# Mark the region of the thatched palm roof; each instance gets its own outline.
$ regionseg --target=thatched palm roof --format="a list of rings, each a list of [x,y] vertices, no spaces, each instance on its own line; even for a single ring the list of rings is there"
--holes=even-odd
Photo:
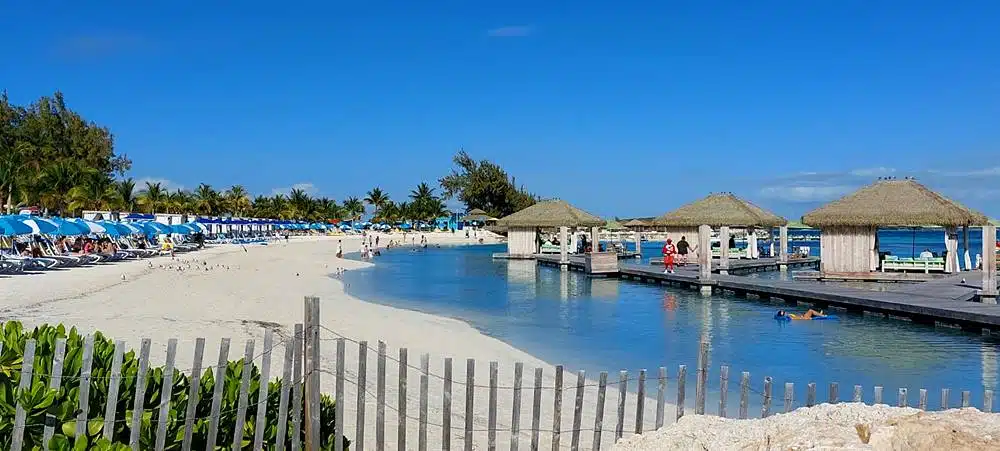
[[[629,228],[634,227],[648,227],[650,224],[646,221],[636,218],[638,219],[633,219],[624,223],[624,226]]]
[[[467,221],[474,221],[483,222],[496,220],[496,218],[488,215],[484,210],[478,209],[473,209],[466,214],[464,218]]]
[[[611,231],[619,230],[623,230],[624,226],[618,221],[613,219],[609,219],[604,225],[604,229]]]
[[[944,197],[914,180],[882,180],[862,188],[857,191],[807,213],[802,218],[803,223],[816,227],[842,226],[903,227],[931,224],[942,226],[984,225],[989,223],[989,219],[982,214]]]
[[[813,228],[804,224],[800,221],[789,221],[786,225],[788,229],[810,229]]]
[[[603,219],[572,206],[563,200],[552,200],[537,203],[529,207],[498,220],[497,225],[507,227],[597,227],[606,224]]]
[[[996,226],[1000,226],[1000,219],[990,219],[989,222],[992,225]]]
[[[654,219],[654,224],[659,226],[676,227],[697,227],[701,225],[718,226],[738,226],[747,227],[751,226],[770,227],[785,225],[788,221],[730,193],[713,193],[706,197],[683,206]]]

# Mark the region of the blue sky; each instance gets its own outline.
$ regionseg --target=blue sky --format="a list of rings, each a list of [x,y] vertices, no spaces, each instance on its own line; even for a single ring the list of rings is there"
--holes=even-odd
[[[855,1],[555,2],[522,1],[218,2],[60,2],[40,0],[5,4],[0,84],[19,103],[62,89],[72,107],[115,131],[118,150],[132,157],[134,178],[164,180],[177,187],[245,185],[252,193],[270,194],[296,185],[339,200],[379,185],[398,200],[420,181],[434,182],[450,170],[452,156],[459,148],[500,163],[529,189],[546,197],[560,197],[599,215],[654,216],[713,191],[732,191],[791,218],[883,175],[911,176],[994,217],[1000,215],[1000,2]]]

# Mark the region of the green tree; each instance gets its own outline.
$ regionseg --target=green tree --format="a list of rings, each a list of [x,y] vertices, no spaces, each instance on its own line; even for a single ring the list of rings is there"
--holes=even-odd
[[[463,149],[452,159],[455,167],[450,174],[439,180],[445,199],[456,198],[465,205],[467,210],[482,209],[492,216],[502,217],[528,207],[537,202],[537,197],[516,184],[515,179],[507,174],[500,166],[487,160],[475,161]]]
[[[116,198],[117,203],[116,207],[120,210],[130,212],[135,210],[137,206],[137,201],[135,193],[135,181],[131,178],[127,178],[117,182],[114,187],[117,193]]]
[[[389,200],[389,196],[378,187],[375,187],[367,193],[367,197],[363,200],[374,208],[373,215],[378,218],[381,210]]]
[[[347,216],[352,220],[356,220],[361,218],[365,211],[363,202],[356,197],[353,196],[346,199],[343,204],[343,207]]]
[[[46,187],[39,197],[45,208],[60,215],[65,214],[70,191],[81,181],[81,171],[71,160],[61,160],[44,168],[38,178],[38,185]]]
[[[162,210],[168,200],[168,195],[159,182],[153,183],[147,181],[143,190],[139,194],[137,201],[138,205],[147,213],[154,214]]]
[[[67,202],[67,212],[77,216],[82,210],[100,210],[111,209],[115,205],[118,194],[113,180],[105,174],[94,170],[90,170],[79,175],[79,183],[68,191]]]
[[[225,209],[235,216],[244,217],[251,210],[252,206],[247,189],[241,185],[235,185],[225,192],[224,196]]]

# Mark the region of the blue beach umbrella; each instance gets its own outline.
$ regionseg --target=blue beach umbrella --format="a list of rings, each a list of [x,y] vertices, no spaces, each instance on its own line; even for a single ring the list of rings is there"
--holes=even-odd
[[[183,235],[188,235],[195,232],[194,228],[186,224],[176,224],[169,226],[171,233]]]
[[[150,234],[166,234],[171,233],[171,229],[166,225],[153,221],[145,221],[138,223],[143,229],[145,233]]]
[[[129,231],[128,234],[140,234],[144,233],[143,229],[132,223],[128,223],[122,222],[124,223],[119,223],[119,226]]]
[[[60,227],[52,234],[70,236],[85,235],[89,233],[89,231],[80,225],[57,217],[47,219],[47,220],[54,223]]]
[[[0,217],[0,235],[26,235],[34,233],[31,227],[15,217]]]
[[[108,233],[106,228],[102,225],[96,222],[80,218],[73,218],[68,220],[68,221],[73,223],[87,230],[88,233],[101,234]]]
[[[10,218],[15,218],[26,225],[32,228],[33,233],[40,234],[50,234],[55,232],[59,229],[59,225],[54,222],[42,218],[26,215],[17,215]]]
[[[106,228],[106,233],[111,236],[115,236],[115,237],[132,234],[132,230],[120,223],[109,221],[98,221],[98,225],[99,224]]]

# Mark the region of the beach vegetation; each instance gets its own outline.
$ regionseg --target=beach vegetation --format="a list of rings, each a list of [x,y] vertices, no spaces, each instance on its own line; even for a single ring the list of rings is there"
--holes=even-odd
[[[538,197],[517,184],[515,178],[498,165],[487,160],[476,161],[462,149],[453,158],[454,167],[451,173],[439,180],[443,193],[443,199],[456,199],[465,205],[467,211],[478,209],[485,211],[489,216],[500,218],[529,207],[538,201]]]
[[[164,378],[164,368],[150,368],[146,376],[146,384],[139,424],[133,423],[133,411],[139,362],[135,350],[127,350],[122,359],[119,392],[112,402],[116,404],[112,440],[103,439],[104,409],[108,401],[111,369],[114,358],[114,343],[99,332],[94,333],[94,342],[87,428],[81,436],[76,435],[76,416],[79,411],[79,382],[83,364],[84,337],[75,329],[60,325],[45,325],[26,330],[19,322],[5,322],[0,329],[0,445],[0,449],[10,449],[17,403],[25,408],[24,449],[41,449],[45,424],[55,427],[50,449],[61,450],[90,449],[117,450],[128,444],[133,428],[140,427],[139,449],[154,449]],[[216,383],[224,383],[217,438],[217,443],[227,449],[237,426],[244,430],[244,440],[241,449],[250,449],[257,427],[264,427],[264,443],[276,444],[278,409],[281,393],[281,380],[262,381],[257,367],[252,364],[247,405],[258,405],[260,384],[267,383],[267,424],[256,425],[256,408],[249,408],[242,424],[236,425],[239,391],[244,369],[243,360],[227,363],[223,381],[216,381],[214,368],[208,368],[201,374],[193,430],[192,449],[206,449],[213,396]],[[167,415],[166,449],[180,449],[190,396],[191,375],[175,369]],[[321,399],[320,420],[323,449],[334,449],[334,399],[324,395]],[[37,342],[30,385],[24,390],[19,389],[25,344],[29,338]],[[59,389],[51,389],[53,356],[58,338],[67,339]],[[280,438],[290,450],[291,435]],[[291,434],[292,422],[290,413],[286,430]]]

